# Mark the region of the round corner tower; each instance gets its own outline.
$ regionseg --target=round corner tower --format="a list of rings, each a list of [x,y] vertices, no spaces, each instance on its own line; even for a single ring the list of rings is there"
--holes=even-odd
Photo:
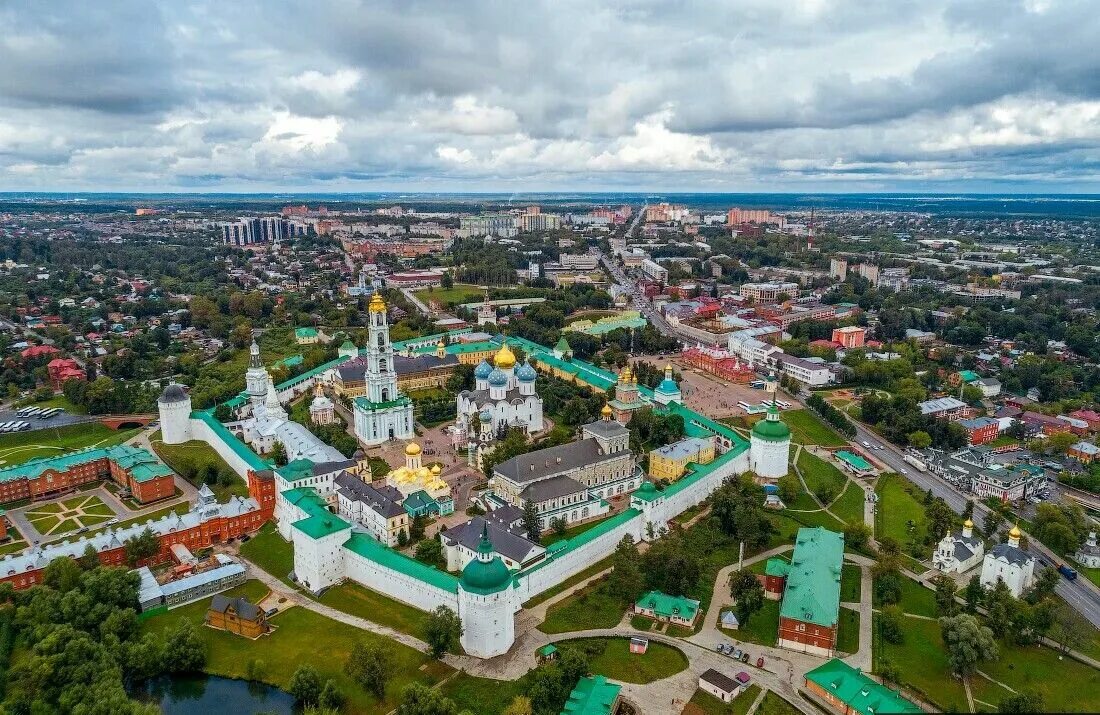
[[[190,417],[192,409],[191,399],[182,386],[172,383],[165,388],[158,399],[158,409],[163,443],[169,444],[180,444],[192,440]]]

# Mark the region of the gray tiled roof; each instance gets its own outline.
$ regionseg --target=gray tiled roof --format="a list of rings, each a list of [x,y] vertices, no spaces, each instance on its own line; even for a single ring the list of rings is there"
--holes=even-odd
[[[495,466],[494,472],[516,483],[526,483],[565,473],[584,466],[614,459],[620,458],[622,454],[603,454],[599,448],[599,444],[594,437],[571,443],[547,448],[514,457]]]
[[[1023,565],[1033,558],[1021,549],[1004,542],[994,547],[990,552],[995,558],[1002,558],[1012,564],[1019,565]]]
[[[713,669],[709,669],[700,674],[701,679],[713,685],[723,691],[728,693],[737,690],[739,686],[737,682],[723,674]]]
[[[345,471],[336,477],[335,484],[339,493],[349,500],[362,502],[374,511],[386,518],[391,518],[401,515],[405,510],[399,505],[403,495],[396,488],[386,485],[376,487]]]
[[[608,438],[622,435],[628,433],[628,429],[614,420],[599,420],[585,425],[584,424],[583,429],[592,433]]]
[[[477,551],[483,528],[487,523],[489,537],[495,552],[515,562],[524,564],[544,549],[522,535],[501,527],[481,517],[474,517],[466,523],[447,530],[441,535],[449,545],[460,544],[472,551]]]
[[[213,597],[211,604],[210,609],[224,614],[230,607],[242,618],[246,620],[254,620],[259,616],[260,612],[259,608],[243,597],[233,598],[229,598],[221,594],[218,594]]]
[[[587,488],[572,478],[562,475],[531,483],[521,492],[521,496],[524,500],[538,502],[578,493],[585,492]]]

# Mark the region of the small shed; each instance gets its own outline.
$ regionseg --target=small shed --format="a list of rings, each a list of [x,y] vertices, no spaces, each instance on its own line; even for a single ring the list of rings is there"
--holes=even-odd
[[[632,654],[645,654],[648,649],[649,640],[641,637],[631,637],[629,649]]]
[[[555,660],[559,657],[559,652],[554,644],[547,644],[537,650],[536,653],[539,663],[549,662]]]
[[[730,702],[741,692],[742,686],[735,680],[713,669],[708,669],[699,676],[698,687],[704,691],[726,703]]]
[[[735,613],[727,610],[722,612],[720,618],[720,624],[722,628],[733,630],[739,629],[739,621]]]

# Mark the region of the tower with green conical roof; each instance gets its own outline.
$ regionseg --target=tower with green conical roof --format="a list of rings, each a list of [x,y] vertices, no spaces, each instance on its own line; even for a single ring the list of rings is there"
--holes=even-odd
[[[478,547],[476,557],[468,563],[462,572],[458,592],[459,614],[463,623],[462,646],[466,653],[475,657],[488,658],[505,653],[515,640],[514,613],[517,609],[512,574],[494,549],[489,535],[487,523],[483,523],[482,535]]]
[[[776,480],[786,475],[788,471],[791,436],[789,429],[780,418],[776,400],[777,383],[773,374],[766,379],[765,390],[771,394],[771,402],[765,419],[758,421],[752,428],[750,438],[750,469],[763,479]]]

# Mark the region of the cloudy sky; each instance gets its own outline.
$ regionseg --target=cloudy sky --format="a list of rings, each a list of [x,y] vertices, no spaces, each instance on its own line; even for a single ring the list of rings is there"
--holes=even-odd
[[[1100,13],[1095,0],[890,0],[883,2],[740,0],[605,3],[600,0],[470,2],[290,1],[12,0],[0,3],[0,190],[401,191],[645,190],[656,191],[1100,191]]]

